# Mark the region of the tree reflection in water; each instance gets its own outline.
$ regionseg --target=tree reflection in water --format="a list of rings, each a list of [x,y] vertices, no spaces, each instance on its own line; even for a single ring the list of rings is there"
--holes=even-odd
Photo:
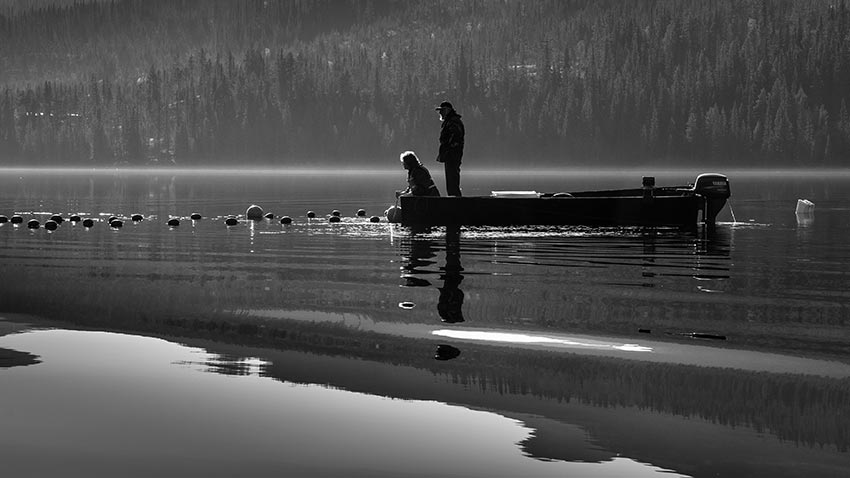
[[[0,369],[22,366],[34,365],[40,363],[39,357],[30,353],[4,348],[0,348]]]

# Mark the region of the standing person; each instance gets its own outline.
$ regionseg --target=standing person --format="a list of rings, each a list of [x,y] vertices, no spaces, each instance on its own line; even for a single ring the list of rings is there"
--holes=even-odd
[[[396,191],[396,197],[409,195],[416,196],[440,196],[438,189],[433,180],[428,170],[422,164],[413,151],[406,151],[399,156],[403,166],[408,173],[407,179],[409,187],[402,191]]]
[[[462,196],[460,186],[460,167],[463,154],[465,130],[461,117],[454,109],[450,102],[444,100],[435,110],[439,112],[442,123],[441,127],[439,151],[436,160],[444,164],[446,181],[447,195],[458,197]]]

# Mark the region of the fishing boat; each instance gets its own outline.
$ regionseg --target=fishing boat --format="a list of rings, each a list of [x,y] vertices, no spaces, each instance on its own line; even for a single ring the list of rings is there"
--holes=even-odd
[[[648,176],[642,177],[642,187],[630,189],[543,193],[534,191],[493,191],[490,196],[452,197],[402,196],[397,204],[386,211],[387,220],[409,227],[432,226],[492,226],[547,225],[626,226],[647,226],[693,228],[701,224],[713,227],[718,213],[722,210],[730,196],[729,180],[724,174],[704,173],[697,176],[693,184],[682,186],[656,187],[654,177]]]

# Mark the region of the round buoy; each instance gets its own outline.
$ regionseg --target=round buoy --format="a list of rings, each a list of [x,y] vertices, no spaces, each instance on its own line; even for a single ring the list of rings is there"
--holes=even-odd
[[[114,219],[109,222],[110,227],[117,229],[123,227],[124,223],[122,220],[118,219]]]
[[[265,218],[270,220],[273,219],[274,219],[274,214],[270,212],[264,215]]]
[[[140,214],[134,214],[131,216],[131,220],[134,222],[139,222],[143,220],[145,218]]]
[[[39,221],[35,219],[32,219],[27,222],[27,227],[31,229],[37,229],[41,226],[40,225]]]
[[[88,218],[84,220],[83,219],[82,223],[84,227],[89,228],[94,226],[94,222],[92,219]]]
[[[78,215],[74,215],[70,216],[69,220],[74,223],[79,222],[82,220],[80,216]]]
[[[202,219],[202,215],[199,213],[195,212],[190,215],[190,218],[193,220],[200,220]]]
[[[329,222],[333,223],[337,223],[341,221],[341,218],[338,216],[330,216],[329,218]]]
[[[180,223],[179,219],[175,218],[172,218],[167,221],[167,225],[171,227],[176,227],[180,225]]]
[[[4,215],[0,215],[0,223],[5,223],[9,222],[9,218],[8,217]]]
[[[262,220],[264,213],[262,207],[256,205],[252,205],[247,208],[246,213],[246,217],[251,220]]]
[[[49,220],[52,221],[53,221],[58,224],[61,224],[64,220],[61,215],[52,215]],[[45,222],[45,226],[46,228],[46,224]]]
[[[342,213],[338,210],[333,210],[331,213],[332,216],[339,217],[341,214]]]
[[[228,226],[234,226],[238,224],[239,222],[236,218],[230,217],[225,220],[225,224]]]
[[[11,218],[11,223],[16,224],[20,224],[24,221],[23,220],[22,216],[18,215],[13,215]]]
[[[365,209],[358,209],[356,215],[359,217],[364,217],[366,216],[366,212]]]
[[[380,218],[377,216],[371,216],[370,221],[370,222],[375,223],[376,223],[380,222]]]
[[[51,219],[51,220],[46,221],[44,225],[45,229],[52,231],[57,229],[59,224],[55,221]]]
[[[316,216],[316,215],[314,211],[307,211],[306,216],[309,218],[315,218]]]
[[[288,216],[284,216],[280,219],[280,223],[283,224],[291,224],[292,222],[292,218]]]
[[[402,212],[401,207],[397,206],[392,206],[385,211],[385,215],[390,223],[397,223],[401,222]]]
[[[415,305],[413,302],[406,301],[404,302],[400,302],[399,305],[400,308],[405,309],[407,310],[412,309],[416,306]]]

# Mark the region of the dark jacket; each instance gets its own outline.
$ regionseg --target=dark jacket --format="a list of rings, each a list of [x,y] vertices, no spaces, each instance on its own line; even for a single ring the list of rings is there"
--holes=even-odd
[[[429,172],[426,167],[419,165],[421,166],[415,166],[408,170],[408,178],[407,178],[409,186],[407,190],[404,194],[409,194],[415,196],[441,196]]]
[[[436,160],[439,162],[456,162],[460,163],[463,155],[465,130],[463,122],[461,120],[461,116],[452,110],[444,119],[441,126],[439,153]]]

